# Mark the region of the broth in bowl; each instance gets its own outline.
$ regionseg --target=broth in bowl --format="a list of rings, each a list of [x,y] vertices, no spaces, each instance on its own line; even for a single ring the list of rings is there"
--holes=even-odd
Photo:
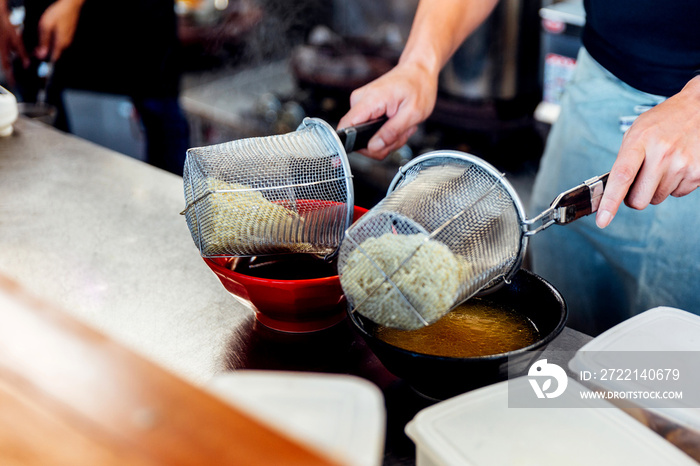
[[[507,379],[510,376],[525,375],[549,343],[561,333],[565,326],[567,315],[566,305],[560,293],[544,279],[524,269],[520,269],[509,282],[485,296],[473,299],[467,302],[480,300],[497,309],[511,310],[530,321],[537,330],[537,340],[532,344],[510,351],[475,357],[457,357],[441,356],[403,349],[376,336],[379,325],[349,308],[350,322],[361,335],[379,361],[393,374],[407,383],[413,390],[429,399],[438,400],[445,399],[470,390]],[[454,340],[466,338],[451,336]]]
[[[337,275],[337,266],[335,261],[327,261],[317,256],[309,254],[298,253],[290,254],[234,258],[228,266],[235,272],[258,278],[278,280],[304,280],[322,278]]]
[[[374,335],[379,339],[393,346],[416,353],[455,358],[477,357],[504,353],[526,347],[536,342],[540,337],[538,330],[534,324],[528,317],[505,305],[484,300],[478,298],[474,298],[460,305],[436,322],[420,329],[407,331],[378,326],[374,331]]]

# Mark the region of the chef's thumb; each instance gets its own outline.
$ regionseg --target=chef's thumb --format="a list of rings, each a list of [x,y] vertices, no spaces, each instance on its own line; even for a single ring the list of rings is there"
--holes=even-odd
[[[378,134],[371,138],[368,144],[367,148],[370,152],[375,153],[381,152],[387,145],[383,138]]]

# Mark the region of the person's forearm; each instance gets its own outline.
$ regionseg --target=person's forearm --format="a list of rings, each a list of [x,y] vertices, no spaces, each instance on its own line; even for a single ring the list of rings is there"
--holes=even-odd
[[[433,75],[437,75],[464,40],[486,19],[493,10],[499,0],[421,0],[416,13],[408,40],[400,59],[400,63],[410,63],[414,65],[423,67]]]
[[[77,10],[80,10],[85,2],[85,0],[58,0],[64,3],[69,4],[73,8]]]

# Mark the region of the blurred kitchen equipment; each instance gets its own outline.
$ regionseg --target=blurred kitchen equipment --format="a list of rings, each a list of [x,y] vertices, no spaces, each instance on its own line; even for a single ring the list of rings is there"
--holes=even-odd
[[[43,85],[38,91],[37,96],[37,103],[44,104],[47,102],[47,92],[53,76],[54,64],[50,62],[41,62],[37,69],[37,73]]]
[[[533,119],[533,113],[542,96],[538,77],[539,31],[538,11],[542,4],[541,0],[509,0],[499,2],[485,22],[466,39],[442,69],[439,79],[438,96],[434,111],[426,121],[425,128],[428,135],[434,134],[441,137],[437,144],[433,143],[430,149],[453,149],[479,154],[503,169],[520,168],[524,162],[539,159],[544,144],[542,131]]]
[[[57,111],[56,107],[46,103],[32,102],[22,102],[18,104],[18,110],[21,115],[36,121],[49,125],[53,125],[56,119]]]
[[[352,179],[347,153],[356,147],[365,146],[370,138],[386,120],[377,120],[358,126],[335,131],[326,121],[307,117],[296,131],[287,134],[237,140],[222,144],[188,150],[183,177],[186,202],[185,215],[191,234],[203,257],[226,257],[289,253],[308,253],[330,257],[337,251],[345,231],[352,222],[354,199]]]
[[[542,89],[542,101],[538,104],[534,116],[537,120],[551,125],[557,118],[560,111],[561,97],[567,84],[571,79],[575,69],[577,56],[582,44],[581,38],[585,19],[585,12],[582,0],[564,0],[542,8],[539,12],[541,19],[541,46],[539,72]]]
[[[13,94],[0,85],[0,137],[5,137],[10,136],[13,132],[13,125],[18,116],[18,106],[16,98]]]
[[[430,355],[402,349],[383,340],[375,332],[380,326],[359,314],[348,310],[350,321],[386,369],[409,384],[411,388],[425,397],[435,399],[445,399],[473,389],[507,379],[510,374],[527,373],[527,368],[546,346],[560,334],[565,326],[568,313],[564,299],[558,291],[542,278],[526,270],[519,270],[509,283],[493,293],[480,299],[493,303],[499,307],[507,307],[528,318],[538,330],[539,338],[536,342],[526,347],[500,354],[463,358]]]
[[[339,93],[350,93],[355,89],[379,77],[389,71],[398,61],[401,49],[388,44],[384,40],[372,41],[365,39],[355,38],[349,40],[336,35],[327,28],[320,26],[313,30],[308,44],[303,44],[294,48],[290,58],[290,66],[297,82],[300,86],[314,89],[335,90]]]
[[[454,306],[480,292],[486,292],[510,280],[520,267],[525,253],[528,237],[554,224],[565,224],[596,211],[607,180],[607,174],[589,180],[579,186],[559,195],[547,210],[530,220],[526,219],[522,203],[514,189],[501,172],[484,160],[472,155],[455,151],[435,151],[414,159],[402,167],[390,185],[387,196],[347,231],[340,249],[338,266],[344,291],[353,310],[382,325],[403,329],[413,329],[430,324],[449,312]],[[397,249],[369,247],[377,238],[392,239]],[[437,295],[444,298],[438,303],[426,299]],[[434,284],[433,289],[423,290],[430,279]],[[438,245],[444,245],[449,251],[441,251],[438,259]],[[418,237],[421,242],[408,246],[409,239],[415,242]],[[422,249],[431,250],[430,255],[420,253]],[[404,254],[398,257],[389,257],[393,253]]]
[[[50,85],[54,67],[53,63],[47,62],[39,62],[36,68],[39,88],[38,88],[35,102],[22,102],[18,104],[19,113],[26,117],[52,126],[56,120],[57,112],[57,108],[47,102],[47,92]]]
[[[482,25],[464,41],[442,70],[439,84],[440,90],[454,97],[483,101],[496,100],[507,101],[524,97],[532,98],[539,93],[537,66],[539,49],[538,40],[538,10],[541,6],[540,0],[509,0],[498,4],[492,13]]]
[[[350,2],[343,0],[333,0],[331,28],[341,36],[354,39],[359,38],[376,42],[381,41],[385,42],[391,38],[392,42],[401,41],[397,46],[401,50],[410,31],[419,0],[386,0],[379,2],[372,0],[357,0]]]

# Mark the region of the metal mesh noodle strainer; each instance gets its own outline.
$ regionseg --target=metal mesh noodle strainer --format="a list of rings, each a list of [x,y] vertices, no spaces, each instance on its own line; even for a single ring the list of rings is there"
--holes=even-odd
[[[183,212],[194,241],[203,257],[249,256],[301,252],[329,257],[336,253],[345,231],[352,221],[354,199],[350,168],[346,152],[361,140],[368,141],[367,133],[375,131],[383,122],[379,121],[359,127],[336,131],[320,119],[306,118],[296,131],[287,134],[243,139],[221,144],[188,150],[183,176],[186,206]]]
[[[525,253],[528,237],[555,223],[564,224],[595,211],[608,175],[591,180],[559,196],[546,211],[531,220],[527,220],[519,197],[504,175],[482,159],[468,154],[452,151],[436,151],[419,157],[406,164],[395,177],[385,198],[348,229],[340,249],[338,267],[342,286],[353,312],[357,312],[381,325],[404,329],[416,329],[434,322],[451,310],[456,305],[478,293],[493,289],[509,279],[520,267]]]

